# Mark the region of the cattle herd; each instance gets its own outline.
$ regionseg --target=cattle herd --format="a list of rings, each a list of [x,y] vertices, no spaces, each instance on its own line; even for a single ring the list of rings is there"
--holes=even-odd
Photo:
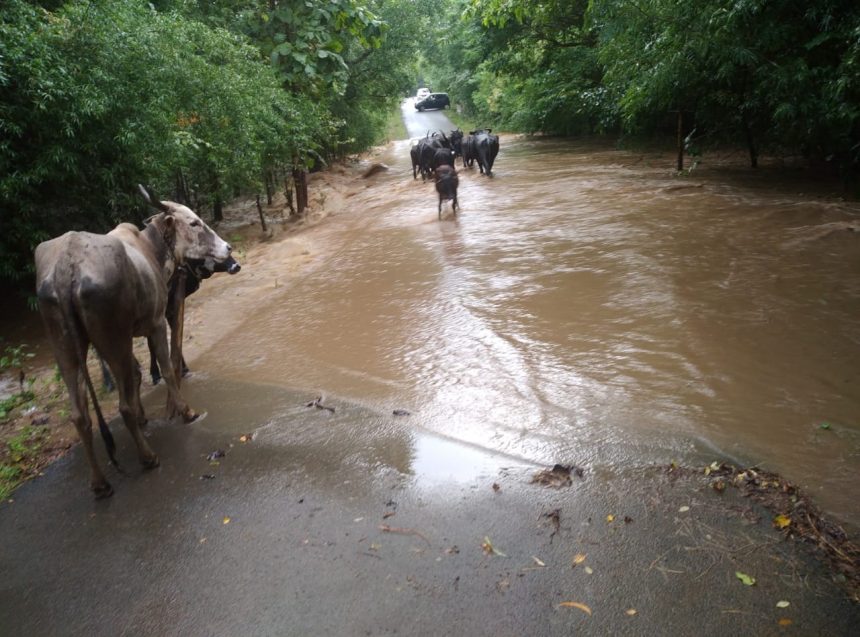
[[[103,417],[87,366],[87,355],[91,345],[96,351],[105,370],[109,369],[119,393],[119,412],[136,445],[140,462],[146,469],[158,466],[159,460],[140,431],[146,420],[140,397],[141,369],[133,353],[133,337],[146,337],[150,349],[153,383],[162,375],[167,384],[167,415],[171,418],[178,416],[188,423],[197,417],[179,393],[179,382],[185,368],[181,350],[185,298],[199,287],[200,281],[215,272],[237,273],[239,265],[231,256],[231,247],[191,210],[182,204],[160,200],[148,189],[140,185],[141,194],[155,212],[142,229],[124,222],[105,235],[73,231],[39,244],[35,251],[37,301],[61,375],[69,393],[71,418],[81,439],[91,470],[90,487],[98,499],[114,493],[96,459],[93,446],[89,399],[92,403],[111,463],[118,467],[113,437]],[[454,161],[460,156],[464,169],[477,163],[481,173],[491,176],[500,141],[488,128],[466,134],[459,130],[429,134],[411,147],[413,180],[420,174],[423,181],[433,177],[439,197],[438,212],[440,220],[443,201],[451,201],[455,216],[458,209],[457,191],[459,180]]]
[[[492,176],[492,168],[499,149],[499,138],[488,129],[475,130],[466,135],[458,129],[447,134],[443,132],[428,133],[425,137],[418,140],[410,149],[412,165],[413,180],[420,174],[423,181],[432,177],[439,197],[438,212],[440,220],[443,201],[450,201],[455,215],[459,207],[457,196],[459,181],[455,164],[456,157],[462,158],[463,167],[472,168],[476,162],[482,175]]]

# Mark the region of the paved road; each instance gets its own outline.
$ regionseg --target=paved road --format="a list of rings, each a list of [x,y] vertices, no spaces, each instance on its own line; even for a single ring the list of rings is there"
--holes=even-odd
[[[117,494],[107,501],[94,502],[85,487],[86,467],[79,448],[15,493],[13,502],[0,505],[0,635],[571,635],[710,635],[777,634],[779,619],[790,619],[797,634],[848,635],[860,618],[818,565],[776,534],[761,511],[763,524],[750,524],[750,505],[730,493],[721,496],[694,484],[670,484],[659,472],[632,469],[611,475],[586,475],[567,488],[553,489],[530,483],[535,468],[410,430],[408,419],[332,400],[335,413],[304,406],[310,397],[271,387],[244,387],[199,375],[186,385],[190,402],[210,410],[204,421],[190,425],[151,424],[150,438],[163,466],[146,474],[136,468],[130,439],[114,423],[126,475],[111,476]],[[757,586],[745,587],[733,574],[738,570],[757,576]],[[261,422],[248,422],[245,413],[272,413]],[[213,465],[205,456],[218,448],[227,452]],[[792,602],[784,611],[774,606],[780,599]],[[249,431],[256,434],[251,443],[239,441]],[[448,458],[448,462],[426,463],[425,458]],[[147,403],[161,402],[159,391]],[[578,553],[587,557],[572,567]]]
[[[401,104],[401,109],[404,121],[409,137],[413,139],[424,137],[428,132],[439,131],[448,132],[457,128],[446,116],[446,110],[433,110],[418,112],[414,107],[414,98],[407,98]]]

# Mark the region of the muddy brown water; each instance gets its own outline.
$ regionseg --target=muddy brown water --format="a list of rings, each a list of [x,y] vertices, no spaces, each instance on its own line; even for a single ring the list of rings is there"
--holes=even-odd
[[[330,221],[310,235],[325,261],[291,283],[278,286],[194,365],[228,377],[346,398],[385,412],[407,408],[412,427],[535,464],[572,463],[589,467],[726,460],[778,470],[804,487],[827,510],[852,526],[860,524],[857,481],[860,455],[860,208],[853,204],[801,193],[791,180],[770,181],[743,171],[703,170],[686,179],[673,176],[665,157],[643,156],[594,145],[503,137],[494,179],[461,169],[459,216],[446,207],[439,222],[432,186],[412,179],[407,141],[395,142],[381,158],[391,169],[369,180]],[[460,460],[418,449],[419,461],[457,464]],[[432,444],[433,438],[417,436],[418,444]]]

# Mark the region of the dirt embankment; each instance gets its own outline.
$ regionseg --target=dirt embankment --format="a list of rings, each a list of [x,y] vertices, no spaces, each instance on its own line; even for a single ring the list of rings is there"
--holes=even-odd
[[[283,193],[278,193],[269,206],[262,201],[267,230],[262,229],[259,215],[254,198],[237,200],[224,210],[225,218],[215,229],[234,246],[234,255],[244,268],[238,276],[219,275],[208,281],[187,301],[184,353],[193,370],[193,360],[217,341],[220,335],[239,322],[258,297],[298,276],[322,257],[305,231],[321,224],[343,209],[348,198],[366,186],[363,175],[373,164],[375,157],[371,156],[334,165],[327,170],[310,176],[309,209],[301,216],[291,215]],[[39,315],[22,306],[20,310],[3,321],[0,354],[5,357],[0,373],[0,498],[8,498],[18,484],[39,474],[45,466],[68,451],[79,439],[69,418],[67,391],[56,369],[50,346],[45,339]],[[102,387],[99,361],[91,351],[88,363],[89,371],[96,384],[100,403],[107,419],[118,415],[117,394]],[[135,339],[135,355],[147,371],[149,358],[145,339]],[[153,389],[145,372],[142,392]],[[217,321],[212,319],[217,309]]]

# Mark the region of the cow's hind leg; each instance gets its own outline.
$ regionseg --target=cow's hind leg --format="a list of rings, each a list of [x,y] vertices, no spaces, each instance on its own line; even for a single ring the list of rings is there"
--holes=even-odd
[[[86,356],[89,345],[86,341],[76,342],[74,336],[62,327],[62,320],[58,318],[59,312],[56,307],[50,310],[43,306],[42,311],[49,336],[51,340],[60,372],[69,393],[71,418],[83,446],[91,470],[90,487],[97,499],[108,497],[113,494],[113,489],[106,479],[96,459],[93,444],[92,429],[82,365],[86,360]],[[53,312],[54,318],[50,318]]]
[[[119,409],[124,422],[132,436],[137,448],[140,462],[146,468],[153,468],[159,465],[158,458],[149,445],[141,431],[141,426],[145,424],[145,417],[140,398],[141,370],[132,352],[132,339],[129,334],[127,338],[117,339],[107,361],[116,380],[119,393]]]

